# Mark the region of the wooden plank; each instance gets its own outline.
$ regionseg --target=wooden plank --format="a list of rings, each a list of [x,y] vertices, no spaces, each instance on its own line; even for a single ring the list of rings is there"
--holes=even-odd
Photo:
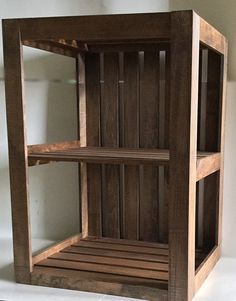
[[[123,91],[124,95],[123,106],[124,113],[123,128],[123,147],[130,148],[138,148],[139,144],[139,67],[138,52],[132,52],[128,53],[124,53],[124,86]],[[134,166],[124,165],[124,194],[122,210],[123,208],[123,229],[122,238],[137,240],[139,237],[139,166]]]
[[[15,21],[3,21],[3,33],[4,55],[5,77],[6,104],[7,114],[9,156],[10,174],[12,211],[13,233],[14,256],[15,276],[16,281],[22,283],[30,283],[30,273],[32,269],[31,231],[29,213],[28,176],[28,169],[25,127],[24,95],[23,78],[22,46],[20,40],[19,24]]]
[[[144,270],[137,268],[130,268],[126,267],[125,270],[123,267],[111,265],[105,265],[97,263],[92,263],[72,261],[52,259],[47,259],[38,263],[37,266],[54,267],[56,268],[69,269],[77,270],[94,272],[121,275],[151,279],[166,280],[168,280],[168,273],[164,271]]]
[[[171,82],[170,123],[170,191],[169,216],[169,268],[170,276],[168,288],[168,301],[175,301],[192,300],[194,293],[195,259],[195,213],[196,179],[197,117],[198,91],[199,46],[199,17],[193,12],[172,12],[171,17]]]
[[[169,13],[150,13],[148,14],[136,14],[114,15],[84,16],[62,17],[39,18],[19,19],[18,20],[22,34],[22,40],[52,39],[57,40],[63,38],[70,40],[91,41],[99,41],[103,40],[122,41],[133,40],[168,39],[170,34],[170,22]]]
[[[27,146],[28,152],[28,153],[47,152],[60,150],[64,150],[73,148],[77,148],[80,147],[80,142],[79,140],[75,140],[73,141],[67,141],[55,143],[49,144],[41,144],[29,145]]]
[[[220,98],[221,96],[221,111],[220,132],[221,137],[220,139],[221,143],[220,147],[221,153],[221,166],[219,180],[219,201],[217,211],[217,236],[216,238],[218,246],[221,246],[222,242],[222,223],[223,201],[223,197],[224,175],[224,162],[225,140],[225,127],[226,105],[226,97],[227,79],[227,75],[228,53],[228,46],[227,42],[226,42],[224,55],[222,59],[222,66],[223,70],[222,74],[221,85],[222,88]]]
[[[100,54],[91,54],[87,53],[85,56],[85,66],[86,88],[86,121],[87,123],[86,128],[87,142],[87,146],[91,147],[97,147],[101,145],[100,128]],[[87,164],[87,181],[88,203],[88,235],[101,236],[102,232],[101,209],[101,191],[102,187],[101,176],[101,165],[97,164]]]
[[[218,31],[212,26],[207,22],[204,19],[200,18],[200,41],[209,47],[217,51],[222,54],[224,54],[226,53],[227,45],[227,41],[225,37]]]
[[[197,170],[196,181],[198,181],[219,170],[221,165],[221,154],[219,153],[215,153],[215,154],[201,158],[197,160]]]
[[[144,52],[143,66],[142,67],[140,82],[140,148],[158,148],[158,105],[159,97],[158,99],[159,91],[159,52]],[[140,239],[147,241],[158,241],[158,167],[153,167],[143,166],[142,169],[140,179]]]
[[[195,282],[195,293],[199,289],[210,273],[216,264],[220,257],[220,247],[216,246],[209,254],[201,264],[196,271]]]
[[[168,265],[167,263],[144,261],[136,260],[132,259],[116,258],[112,257],[100,256],[82,254],[70,253],[58,252],[49,257],[51,258],[49,259],[56,259],[72,261],[86,262],[112,265],[117,266],[122,266],[123,268],[127,267],[144,269],[149,270],[169,271],[168,270]]]
[[[32,261],[33,265],[34,265],[52,255],[57,252],[58,252],[67,247],[79,241],[81,237],[81,235],[75,235],[62,241],[53,245],[42,251],[43,250],[38,251],[37,253],[33,255]]]
[[[118,76],[119,72],[118,65],[118,53],[106,53],[104,56],[104,81],[101,96],[101,142],[102,146],[114,148],[119,146],[119,124],[118,110],[119,106],[118,97]],[[120,233],[119,190],[119,166],[107,165],[103,166],[102,175],[102,229],[103,227],[102,233],[104,237],[120,238]]]
[[[170,200],[169,195],[169,166],[164,166],[164,195],[163,202],[162,206],[159,207],[159,241],[163,242],[164,243],[168,243],[168,205]],[[170,111],[170,50],[166,48],[165,55],[165,68],[164,72],[165,86],[165,91],[164,116],[164,147],[165,149],[169,149],[169,141]]]
[[[168,247],[168,245],[167,244],[148,242],[138,241],[134,240],[120,239],[119,240],[110,238],[100,238],[92,237],[88,237],[82,240],[94,241],[98,241],[102,243],[106,243],[121,244],[133,246],[144,246],[158,248],[167,249]]]
[[[151,51],[153,52],[154,50],[158,52],[158,51],[165,50],[169,47],[169,43],[165,41],[157,41],[159,42],[151,41],[146,41],[143,43],[139,43],[136,41],[132,41],[132,44],[128,43],[129,42],[123,43],[117,43],[119,42],[114,43],[108,42],[105,44],[100,43],[90,44],[88,47],[89,51],[92,52],[132,52],[147,51]]]
[[[78,84],[77,89],[77,93],[79,97],[79,108],[78,106],[79,114],[79,125],[78,127],[80,131],[79,136],[80,134],[80,143],[81,147],[87,146],[87,107],[86,98],[85,75],[85,61],[84,54],[79,54],[77,60],[77,80]],[[79,186],[80,190],[81,208],[81,229],[82,237],[88,236],[88,202],[87,171],[87,167],[85,163],[81,163],[80,166],[80,177],[79,175],[80,182]]]
[[[108,243],[102,243],[98,241],[93,242],[84,240],[83,240],[76,243],[73,245],[79,247],[84,247],[91,248],[115,250],[122,251],[126,251],[132,253],[142,253],[147,254],[166,255],[167,257],[168,253],[168,249],[161,249],[152,247],[140,246],[135,246],[135,248],[129,245],[118,244]]]
[[[36,267],[32,275],[32,284],[37,285],[51,286],[59,288],[75,289],[76,290],[110,294],[143,299],[153,301],[167,301],[166,282],[148,279],[133,277],[113,275],[98,273],[87,272],[71,270],[67,270],[52,268]]]
[[[82,51],[86,51],[87,50],[83,47],[73,46],[59,40],[58,41],[52,40],[39,40],[35,41],[29,40],[24,40],[23,43],[23,45],[30,47],[35,48],[53,53],[61,55],[69,56],[70,57],[77,58],[78,54]]]
[[[98,249],[86,247],[79,247],[73,246],[64,249],[63,252],[73,253],[82,254],[101,256],[120,258],[131,259],[149,261],[160,262],[167,263],[169,258],[165,255],[143,254],[145,253],[131,253],[126,251],[122,251],[105,249],[101,249],[97,248]]]

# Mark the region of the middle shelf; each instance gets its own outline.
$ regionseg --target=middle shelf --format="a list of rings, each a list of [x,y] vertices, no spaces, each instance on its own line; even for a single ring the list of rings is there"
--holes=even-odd
[[[110,164],[143,165],[141,164],[149,165],[147,164],[164,165],[169,165],[170,155],[169,150],[161,149],[139,149],[117,148],[93,147],[80,147],[76,146],[60,149],[62,148],[55,148],[51,149],[45,148],[40,149],[40,147],[35,148],[31,146],[29,147],[28,156],[29,166],[52,162],[83,162],[87,163]],[[197,181],[220,169],[220,153],[204,152],[197,152]]]

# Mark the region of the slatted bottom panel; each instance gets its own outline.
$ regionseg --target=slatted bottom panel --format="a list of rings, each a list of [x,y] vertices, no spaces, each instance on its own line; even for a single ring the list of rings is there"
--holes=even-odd
[[[46,273],[50,269],[54,269],[67,272],[70,271],[77,272],[77,276],[87,276],[100,281],[118,282],[119,283],[142,284],[147,286],[167,288],[168,276],[168,246],[164,244],[149,243],[137,241],[119,240],[104,238],[100,239],[94,238],[82,239],[77,243],[65,248],[58,252],[39,262],[35,266],[36,270],[40,268],[41,274],[44,268]],[[202,255],[198,251],[198,261],[197,265],[200,263]]]

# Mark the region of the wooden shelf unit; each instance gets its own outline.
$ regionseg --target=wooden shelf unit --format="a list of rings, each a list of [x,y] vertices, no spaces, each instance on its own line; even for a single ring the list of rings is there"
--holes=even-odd
[[[18,19],[3,20],[3,32],[6,96],[13,226],[15,275],[17,282],[22,283],[74,289],[133,297],[156,301],[190,301],[219,259],[221,251],[221,226],[223,179],[224,126],[227,54],[227,39],[193,11],[163,13]],[[23,89],[23,68],[22,49],[24,45],[74,58],[77,69],[78,122],[79,134],[78,140],[50,144],[26,145],[25,104]],[[60,161],[79,163],[82,229],[80,233],[36,254],[32,255],[28,189],[28,167]]]

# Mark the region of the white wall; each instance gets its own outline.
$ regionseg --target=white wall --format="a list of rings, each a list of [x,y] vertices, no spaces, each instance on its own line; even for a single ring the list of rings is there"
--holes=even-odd
[[[71,80],[75,77],[74,59],[26,48],[24,52],[26,102],[27,106],[28,144],[68,140],[76,138],[76,113],[75,86]],[[74,164],[54,164],[30,168],[30,189],[32,220],[32,229],[33,237],[38,237],[52,239],[60,239],[78,231],[79,220],[76,214],[78,207],[78,184],[77,169]],[[0,18],[18,18],[44,16],[54,16],[88,14],[97,14],[102,12],[102,2],[95,0],[67,0],[35,1],[0,0]],[[0,39],[0,135],[0,237],[11,235],[10,189],[9,184],[7,138],[4,86],[4,79],[2,47],[2,39]]]
[[[236,256],[236,241],[233,237],[233,232],[236,227],[236,190],[235,179],[236,161],[235,157],[236,151],[236,140],[235,136],[236,122],[236,45],[236,0],[230,0],[225,1],[217,0],[170,0],[170,10],[193,9],[200,15],[217,28],[228,38],[229,42],[228,83],[226,117],[226,127],[225,150],[225,169],[224,192],[223,230],[223,254],[227,256]]]

